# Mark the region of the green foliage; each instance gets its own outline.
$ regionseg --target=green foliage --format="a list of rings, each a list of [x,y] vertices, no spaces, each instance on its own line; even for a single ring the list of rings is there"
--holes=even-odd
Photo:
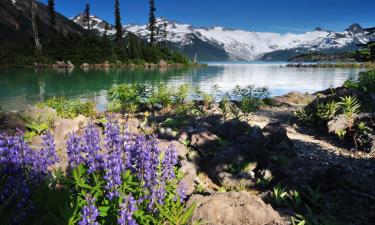
[[[359,113],[360,111],[361,106],[358,101],[356,97],[346,96],[347,97],[342,97],[341,100],[342,101],[337,104],[341,107],[340,108],[349,122],[349,131],[350,131],[354,123],[355,115]]]
[[[358,79],[360,87],[365,91],[371,93],[375,93],[375,70],[371,70],[366,72],[361,72],[359,75],[359,79]]]
[[[343,85],[345,87],[351,89],[356,89],[354,90],[360,89],[360,87],[359,82],[356,81],[352,79],[348,79],[350,80],[346,80]]]
[[[286,190],[286,187],[283,187],[279,184],[278,184],[274,187],[273,191],[273,195],[275,199],[275,201],[277,205],[281,205],[286,199],[287,198],[287,194],[288,194]]]
[[[40,122],[33,121],[26,124],[26,129],[27,127],[28,132],[25,133],[25,138],[26,140],[30,140],[34,137],[38,135],[40,135],[44,133],[44,131],[48,130],[50,128],[49,124],[44,123]]]
[[[145,102],[145,100],[148,94],[148,89],[146,85],[140,84],[121,84],[123,85],[118,85],[114,87],[110,90],[108,94],[108,98],[110,102],[108,106],[108,109],[113,112],[117,112],[126,111],[134,113],[140,109]]]
[[[161,205],[158,205],[157,207],[161,215],[166,218],[166,220],[167,224],[174,225],[185,225],[190,224],[189,221],[193,214],[195,209],[196,209],[196,203],[192,204],[191,206],[186,209],[185,210],[185,205],[181,203],[181,202],[177,197],[177,202],[174,198],[174,196],[170,196],[170,197],[166,199],[165,204]],[[195,222],[196,225],[200,224],[200,222]]]
[[[236,100],[238,100],[239,104],[239,108],[243,113],[245,117],[247,117],[252,113],[256,111],[263,103],[263,99],[269,96],[270,92],[267,88],[263,87],[264,88],[257,88],[256,89],[254,85],[250,85],[243,88],[239,86],[237,86],[232,90],[232,94]]]
[[[297,118],[298,121],[304,124],[311,124],[313,121],[313,115],[305,110],[306,109],[302,108],[298,110],[293,113],[294,117]]]
[[[339,108],[339,104],[333,101],[331,101],[325,104],[322,103],[318,105],[316,114],[320,119],[328,121],[334,118]]]
[[[90,32],[90,35],[68,34],[64,34],[57,30],[46,33],[40,32],[43,37],[41,41],[43,48],[37,55],[34,50],[34,44],[31,40],[27,40],[15,42],[8,42],[0,43],[0,64],[4,66],[32,66],[36,62],[44,64],[52,64],[59,60],[71,61],[74,65],[78,66],[83,63],[98,64],[107,61],[111,63],[118,63],[123,64],[129,62],[129,60],[142,61],[157,63],[161,60],[165,60],[173,63],[190,64],[189,60],[181,54],[166,48],[157,46],[149,46],[143,41],[134,35],[130,34],[116,42],[105,35],[102,37]]]
[[[169,87],[165,84],[159,84],[155,89],[152,94],[149,100],[151,104],[163,108],[171,108],[172,104],[173,104],[173,93],[172,89],[168,88]]]
[[[350,79],[352,80],[347,80],[344,84],[345,87],[357,90],[361,90],[370,93],[375,93],[375,70],[370,70],[368,71],[359,73],[359,76],[357,81]]]
[[[69,99],[69,100],[62,98],[53,98],[38,104],[41,107],[47,106],[52,108],[56,110],[59,116],[65,118],[69,118],[71,119],[76,117],[81,114],[87,117],[91,117],[95,115],[96,113],[95,109],[95,105],[91,102],[87,102],[85,103],[78,100]]]
[[[314,189],[309,186],[305,188],[300,190],[292,189],[287,192],[287,187],[283,187],[279,184],[274,187],[274,193],[273,193],[275,204],[279,206],[283,206],[292,210],[296,213],[292,218],[292,224],[301,225],[305,224],[314,225],[332,225],[337,223],[328,212],[323,202],[323,197],[319,190],[320,189]]]

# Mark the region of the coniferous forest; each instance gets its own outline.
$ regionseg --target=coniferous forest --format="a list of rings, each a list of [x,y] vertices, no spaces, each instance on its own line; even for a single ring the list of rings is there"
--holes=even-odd
[[[0,42],[0,64],[4,66],[25,66],[34,65],[34,63],[51,65],[57,61],[69,61],[78,66],[83,63],[94,64],[98,64],[107,61],[112,64],[122,65],[125,64],[132,64],[157,63],[161,60],[171,63],[187,64],[189,60],[180,54],[165,47],[164,43],[156,43],[155,30],[154,24],[156,8],[154,3],[150,0],[150,24],[149,28],[151,33],[149,40],[142,39],[123,29],[121,22],[121,14],[118,0],[115,1],[114,8],[116,35],[99,35],[91,31],[90,26],[90,6],[88,3],[84,9],[87,25],[86,29],[83,28],[73,32],[67,32],[62,29],[66,24],[57,24],[55,6],[54,0],[48,0],[47,10],[43,9],[39,4],[33,1],[25,1],[25,6],[30,12],[31,17],[29,18],[32,25],[30,30],[28,30],[24,36],[17,39],[10,38]],[[39,16],[40,11],[46,11],[49,13],[45,16]]]

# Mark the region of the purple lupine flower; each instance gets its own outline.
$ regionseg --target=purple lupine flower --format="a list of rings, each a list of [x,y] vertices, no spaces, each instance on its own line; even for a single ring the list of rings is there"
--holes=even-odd
[[[81,219],[78,224],[81,225],[99,225],[99,222],[98,224],[97,219],[99,216],[99,211],[95,205],[95,198],[92,198],[91,194],[86,196],[86,201],[87,205],[82,208],[82,212]]]
[[[3,179],[2,189],[0,191],[0,204],[11,196],[13,195],[14,199],[20,199],[16,202],[16,206],[20,213],[14,216],[13,221],[14,223],[18,223],[25,219],[26,215],[33,210],[33,205],[30,199],[31,197],[31,190],[32,186],[38,185],[42,179],[49,174],[47,169],[54,161],[55,152],[54,150],[53,137],[47,134],[44,140],[44,146],[40,152],[38,153],[30,149],[28,145],[24,140],[24,136],[22,132],[18,131],[14,136],[10,136],[3,134],[0,135],[0,175]],[[48,158],[52,156],[52,160]]]
[[[165,180],[170,180],[176,178],[174,168],[178,161],[178,156],[175,148],[173,147],[175,146],[170,145],[165,152],[162,162],[162,178]]]
[[[56,163],[59,159],[56,153],[55,147],[54,138],[50,132],[47,132],[43,137],[43,146],[41,150],[35,155],[36,157],[34,160],[34,170],[40,173],[43,173],[47,171],[49,167]]]
[[[117,121],[113,121],[113,118],[109,117],[108,120],[109,122],[105,124],[105,132],[104,130],[105,138],[105,144],[108,156],[104,163],[104,167],[106,171],[104,178],[107,182],[105,187],[108,191],[107,196],[111,201],[115,197],[119,197],[119,192],[118,194],[117,188],[122,184],[121,175],[123,171],[124,171],[125,167],[123,159],[124,147],[124,138],[117,123]]]
[[[107,159],[104,164],[105,166],[105,172],[104,179],[108,182],[105,186],[105,188],[108,192],[107,196],[111,201],[114,197],[118,197],[119,195],[117,188],[122,184],[121,175],[123,171],[122,169],[123,165],[123,161],[121,156],[121,152],[117,150],[113,150],[109,155]]]
[[[119,214],[118,223],[120,225],[137,225],[137,223],[135,219],[133,217],[134,212],[137,210],[136,200],[133,198],[131,194],[127,195],[129,196],[124,196],[123,202],[120,205],[120,210]]]
[[[94,124],[90,123],[86,128],[84,134],[82,138],[83,144],[82,148],[83,148],[84,153],[86,153],[85,163],[88,167],[88,173],[92,173],[98,170],[102,169],[103,163],[104,158],[100,151],[101,150],[100,145],[100,141],[99,132],[97,128],[95,128]]]
[[[71,135],[70,133],[67,143],[67,148],[68,160],[69,168],[72,169],[76,168],[78,166],[84,162],[84,159],[82,155],[83,148],[82,145],[82,140],[74,131]]]
[[[186,183],[182,181],[181,181],[178,186],[176,190],[177,194],[179,197],[181,203],[184,203],[187,197],[186,194],[187,186],[186,188]],[[177,200],[176,198],[175,200]]]

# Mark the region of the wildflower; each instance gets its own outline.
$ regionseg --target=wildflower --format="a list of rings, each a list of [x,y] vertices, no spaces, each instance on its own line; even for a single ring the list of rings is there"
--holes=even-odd
[[[182,181],[178,186],[176,190],[178,196],[181,203],[183,203],[186,199],[187,195],[186,197],[186,192],[187,186],[186,188],[186,183]]]
[[[83,144],[82,149],[85,154],[86,152],[85,164],[89,167],[88,172],[91,173],[101,169],[103,164],[103,156],[100,152],[101,148],[100,147],[100,140],[99,133],[98,129],[95,128],[94,124],[90,123],[87,127],[82,138]]]
[[[97,221],[98,215],[99,217],[99,212],[94,203],[95,203],[95,198],[92,198],[91,194],[86,196],[86,201],[87,205],[83,207],[82,211],[81,220],[79,223],[79,225],[99,225],[99,223]]]
[[[82,141],[80,137],[75,133],[73,133],[69,135],[69,138],[67,142],[67,147],[68,161],[70,169],[74,169],[75,168],[84,162],[84,159],[81,153],[82,153]]]
[[[128,195],[130,196],[124,196],[123,202],[120,205],[120,210],[119,214],[118,223],[120,225],[137,225],[137,223],[135,219],[133,217],[134,212],[137,210],[136,200],[133,198],[131,194]]]

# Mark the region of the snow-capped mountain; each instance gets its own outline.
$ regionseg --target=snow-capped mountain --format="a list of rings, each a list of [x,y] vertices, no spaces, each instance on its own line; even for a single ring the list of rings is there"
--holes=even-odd
[[[90,29],[95,32],[96,32],[101,35],[102,35],[105,33],[108,35],[114,35],[116,32],[115,27],[106,21],[101,19],[98,17],[94,15],[90,15]],[[82,13],[70,19],[73,21],[77,24],[86,29],[87,29],[87,21],[86,17],[84,13]]]
[[[241,30],[227,29],[219,26],[206,28],[194,27],[187,24],[183,24],[171,21],[167,21],[167,40],[180,46],[188,46],[193,45],[194,39],[197,38],[204,42],[209,43],[225,50],[231,60],[254,60],[262,58],[267,53],[271,53],[277,51],[299,49],[299,55],[302,52],[310,52],[350,50],[355,49],[358,43],[365,43],[374,38],[367,35],[361,26],[357,24],[353,24],[343,32],[336,32],[320,29],[319,28],[312,31],[301,34],[296,34],[290,33],[284,34],[260,32],[252,32]],[[137,25],[127,25],[125,28],[139,36],[146,38],[149,34],[146,25],[141,26]],[[162,30],[164,26],[162,20],[158,20],[159,28]]]
[[[368,36],[359,24],[354,24],[349,27],[343,32],[336,32],[317,28],[314,30],[300,34],[288,33],[284,34],[263,32],[253,32],[242,30],[228,29],[220,26],[210,27],[195,27],[191,25],[163,19],[159,18],[157,21],[159,34],[159,41],[166,41],[169,46],[192,58],[197,54],[199,60],[242,60],[247,61],[260,59],[267,60],[286,60],[291,57],[304,53],[311,52],[336,52],[352,50],[356,49],[358,44],[367,42],[371,40],[375,39],[375,36]],[[146,39],[150,36],[146,25],[129,24],[124,26],[125,30],[133,33],[142,38]],[[96,17],[92,16],[92,29],[96,30],[100,33],[104,33],[104,26],[106,22]],[[82,26],[82,16],[78,16],[73,20]],[[114,33],[113,26],[109,26],[112,30],[107,34]],[[167,31],[166,40],[163,34],[164,29]]]

